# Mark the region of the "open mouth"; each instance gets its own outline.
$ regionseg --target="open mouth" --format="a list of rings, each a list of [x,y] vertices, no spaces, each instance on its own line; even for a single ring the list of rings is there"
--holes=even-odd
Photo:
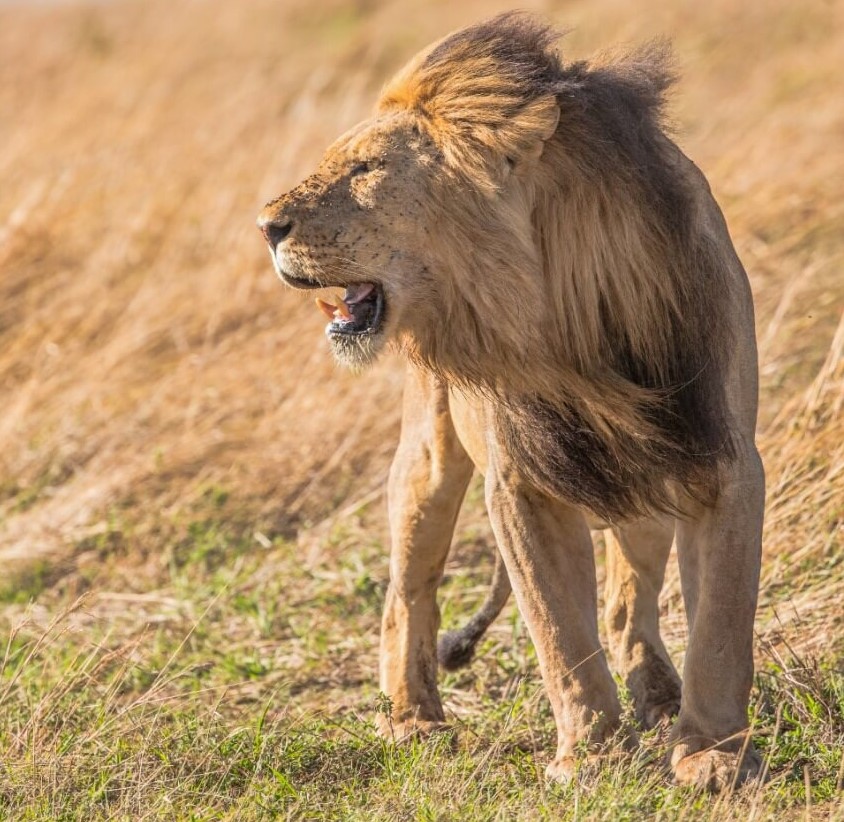
[[[336,305],[319,297],[315,301],[319,309],[331,320],[326,329],[328,336],[358,336],[378,333],[383,322],[385,302],[382,286],[371,283],[359,283],[347,286],[342,298],[336,297]]]

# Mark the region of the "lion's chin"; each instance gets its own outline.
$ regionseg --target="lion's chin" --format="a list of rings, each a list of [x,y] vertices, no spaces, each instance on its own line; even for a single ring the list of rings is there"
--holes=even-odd
[[[354,335],[350,335],[334,332],[330,323],[326,330],[326,335],[336,362],[340,365],[355,371],[361,371],[373,364],[385,347],[386,336],[383,332],[377,333]]]

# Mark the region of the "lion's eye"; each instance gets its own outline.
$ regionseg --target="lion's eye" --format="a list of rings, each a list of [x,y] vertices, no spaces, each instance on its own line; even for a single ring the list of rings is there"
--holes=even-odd
[[[378,160],[361,160],[360,162],[355,164],[349,174],[350,177],[360,177],[361,174],[369,174],[370,171],[375,171],[381,167],[381,162]]]
[[[373,170],[376,164],[366,161],[362,161],[353,166],[350,172],[350,176],[353,177],[359,176],[367,173]]]

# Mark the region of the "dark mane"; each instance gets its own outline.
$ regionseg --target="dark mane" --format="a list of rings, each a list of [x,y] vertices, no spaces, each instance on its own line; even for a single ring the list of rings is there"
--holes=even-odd
[[[695,224],[695,205],[685,179],[678,174],[664,127],[665,92],[675,80],[667,44],[657,41],[618,62],[592,69],[583,62],[564,67],[557,91],[563,113],[556,138],[585,181],[610,195],[622,186],[635,192],[657,257],[662,263],[659,274],[670,282],[671,305],[665,306],[662,351],[641,352],[606,294],[599,302],[605,360],[613,376],[648,391],[653,399],[639,411],[647,426],[660,432],[654,441],[637,440],[634,432],[615,431],[608,437],[601,431],[607,420],[596,419],[574,396],[570,402],[550,404],[540,397],[511,399],[502,409],[510,447],[536,484],[559,497],[585,507],[613,523],[654,509],[674,511],[670,483],[677,483],[698,499],[711,503],[718,491],[718,464],[735,456],[728,428],[724,381],[731,335],[712,313],[727,293],[724,264]]]
[[[528,143],[542,100],[559,107],[559,120],[520,196],[532,202],[530,237],[513,233],[511,252],[500,249],[508,215],[490,196],[478,196],[473,213],[451,214],[450,241],[444,263],[455,271],[455,292],[471,295],[478,282],[491,281],[503,295],[492,332],[470,305],[448,304],[451,322],[464,330],[431,342],[419,359],[454,383],[495,396],[508,445],[528,479],[547,492],[616,521],[657,509],[671,509],[674,483],[705,502],[717,495],[719,464],[733,457],[724,386],[732,335],[725,304],[730,263],[703,228],[699,190],[693,187],[689,162],[665,134],[664,97],[675,78],[668,47],[661,41],[605,62],[565,64],[553,47],[559,35],[527,14],[507,13],[444,38],[386,92],[382,105],[412,108],[435,124],[433,134],[469,185],[475,179],[480,192],[493,190],[496,150],[510,159],[511,147]],[[539,277],[553,316],[531,316]],[[526,319],[509,316],[521,299]],[[495,249],[495,256],[484,257],[484,246]]]

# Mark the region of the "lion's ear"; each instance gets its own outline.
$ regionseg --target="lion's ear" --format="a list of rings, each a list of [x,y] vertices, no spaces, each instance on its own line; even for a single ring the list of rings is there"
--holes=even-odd
[[[497,156],[497,165],[506,172],[534,163],[542,154],[546,143],[555,133],[560,117],[560,107],[552,95],[532,102],[524,107],[511,119],[501,124],[495,133],[493,143],[490,147]]]
[[[443,100],[432,119],[443,154],[452,166],[470,174],[480,186],[494,193],[512,170],[534,163],[542,154],[546,143],[555,133],[560,117],[560,107],[554,95],[549,94],[524,103],[505,96],[490,95],[473,100],[474,106],[465,105],[448,112],[448,119],[443,114]]]

